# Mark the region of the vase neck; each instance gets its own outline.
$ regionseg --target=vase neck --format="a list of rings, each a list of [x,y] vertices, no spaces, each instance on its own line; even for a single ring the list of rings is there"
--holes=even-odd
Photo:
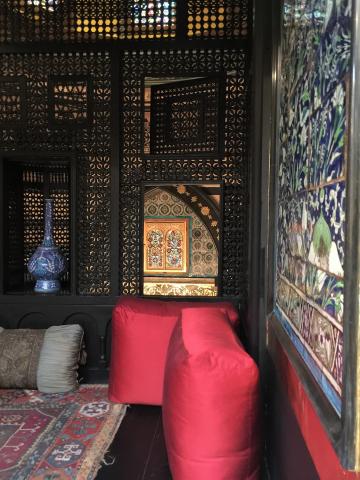
[[[53,224],[52,226],[53,220],[53,200],[51,199],[45,199],[45,222],[44,233],[43,246],[47,247],[51,247],[54,246],[53,233]]]

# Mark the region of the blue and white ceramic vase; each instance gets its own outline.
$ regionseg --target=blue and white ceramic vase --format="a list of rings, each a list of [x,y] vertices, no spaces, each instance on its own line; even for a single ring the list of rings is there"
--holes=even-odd
[[[53,199],[45,199],[45,221],[44,238],[42,243],[36,250],[30,259],[28,265],[28,270],[30,273],[36,280],[34,291],[40,293],[57,293],[60,289],[60,283],[59,278],[66,269],[66,262],[64,257],[59,251],[58,247],[55,246],[52,229],[53,217]]]

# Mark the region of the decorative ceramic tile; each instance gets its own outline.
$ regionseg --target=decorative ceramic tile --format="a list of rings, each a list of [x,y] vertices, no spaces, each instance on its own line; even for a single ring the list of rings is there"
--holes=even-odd
[[[299,330],[301,323],[301,313],[303,306],[304,301],[296,291],[283,280],[280,280],[280,283],[278,291],[278,304],[286,314],[290,320],[293,325]]]
[[[306,280],[306,294],[311,299],[322,309],[328,314],[332,316],[337,322],[342,323],[344,303],[344,284],[343,280],[330,275],[322,270],[320,270],[313,265],[307,263]]]
[[[288,312],[289,296],[290,292],[290,288],[287,283],[283,281],[279,276],[277,281],[276,288],[276,301],[282,310],[286,313]]]
[[[341,391],[341,385],[337,383],[332,375],[323,367],[319,364],[319,360],[309,347],[305,345],[303,338],[296,333],[288,319],[283,312],[283,311],[275,307],[275,314],[278,320],[288,335],[304,362],[324,393],[336,412],[340,417],[341,411],[341,399],[339,394]],[[329,382],[329,375],[332,380]]]
[[[293,197],[286,203],[284,207],[286,211],[286,234],[289,240],[289,246],[290,254],[295,257],[299,257],[305,260],[310,247],[310,243],[311,237],[309,236],[311,224],[308,213],[307,202],[307,197],[304,192]]]
[[[332,5],[332,0],[308,0],[307,6],[308,14],[311,15],[312,21],[312,26],[311,31],[313,52],[317,49],[320,44],[322,34],[323,34],[326,29],[327,23],[327,16],[328,6]]]
[[[301,313],[303,306],[304,301],[297,292],[282,279],[280,279],[277,286],[277,302],[280,307],[284,312],[292,323],[297,329],[300,329],[301,319]]]
[[[295,290],[290,287],[289,289],[289,293],[287,309],[287,314],[290,320],[295,327],[299,330],[301,323],[301,313],[304,301]]]
[[[340,387],[342,386],[343,368],[343,333],[339,332],[337,340],[336,352],[332,369],[332,374],[334,378]]]
[[[350,0],[287,0],[284,5],[282,51],[279,129],[279,189],[277,247],[277,282],[276,299],[280,321],[311,372],[338,414],[341,410],[342,340],[341,328],[344,300],[345,181],[346,79],[350,66],[350,45],[351,19]]]
[[[352,11],[352,5],[351,1],[340,1],[342,2],[338,2],[338,21],[342,22],[347,21],[351,19]]]
[[[302,291],[305,292],[306,275],[306,271],[307,265],[304,261],[298,258],[290,257],[289,260],[288,276],[287,277],[290,282]]]
[[[336,5],[335,0],[309,0],[312,7],[313,21],[315,24],[320,35],[323,35],[326,31],[329,25],[333,21],[335,13],[335,9]]]
[[[323,270],[341,278],[343,277],[345,229],[345,186],[344,182],[340,182],[309,192],[308,203],[311,237],[310,249],[308,255],[308,261]]]
[[[278,220],[277,243],[277,268],[279,272],[286,276],[287,276],[287,267],[288,261],[289,249],[288,245],[289,241],[287,234],[286,213],[286,202],[280,202],[278,208]]]
[[[288,143],[288,131],[287,127],[288,123],[288,117],[287,113],[280,118],[279,131],[280,144],[279,153],[279,171],[278,175],[279,181],[279,199],[284,200],[291,195],[290,186],[289,163],[288,156],[289,158],[289,153],[286,147]]]
[[[308,343],[317,357],[328,371],[331,372],[332,367],[335,356],[336,334],[338,331],[329,321],[329,320],[322,316],[315,310],[314,310],[311,321],[310,332]]]
[[[294,67],[293,88],[290,90],[294,90],[295,87],[302,78],[307,69],[308,59],[306,48],[307,36],[306,31],[303,30],[300,25],[297,27],[295,39],[296,43],[296,47],[293,51],[292,58]]]
[[[339,83],[331,96],[326,98],[321,106],[314,114],[311,120],[311,137],[312,141],[311,156],[309,176],[309,184],[315,186],[341,177],[344,173],[344,156],[345,134],[345,87],[343,83]]]
[[[310,151],[309,147],[310,145],[309,114],[310,96],[308,84],[308,76],[306,73],[303,78],[299,83],[295,92],[290,102],[289,107],[287,130],[287,142],[282,144],[288,153],[288,168],[289,188],[291,193],[295,193],[302,190],[307,187],[308,159]]]
[[[318,21],[321,25],[321,31],[324,32],[330,29],[335,25],[339,23],[343,23],[351,17],[351,0],[308,0],[312,5],[314,16],[314,20]]]
[[[283,8],[283,18],[282,35],[283,33],[282,48],[283,58],[290,58],[295,44],[295,36],[296,32],[295,25],[295,0],[285,0]]]
[[[312,14],[311,10],[309,8],[309,4],[308,0],[296,0],[295,12],[296,46],[293,59],[295,66],[295,81],[296,83],[303,78],[305,73],[308,69],[309,60],[313,56],[313,52],[311,38],[311,32],[313,27]]]
[[[306,266],[304,262],[307,258],[311,239],[309,235],[310,231],[309,229],[310,225],[308,219],[306,200],[306,194],[300,194],[286,201],[279,202],[278,213],[278,226],[277,249],[278,260],[277,261],[278,271],[288,279],[292,283],[305,292],[305,280]]]
[[[335,24],[333,31],[327,31],[321,39],[320,45],[318,51],[316,61],[317,66],[314,79],[314,84],[312,102],[315,110],[320,107],[324,98],[333,90],[335,89],[346,73],[348,73],[350,66],[350,60],[351,44],[350,29],[340,24]]]
[[[311,334],[311,330],[313,322],[314,308],[307,303],[305,302],[304,301],[301,316],[300,332],[305,343],[309,343],[310,336]]]

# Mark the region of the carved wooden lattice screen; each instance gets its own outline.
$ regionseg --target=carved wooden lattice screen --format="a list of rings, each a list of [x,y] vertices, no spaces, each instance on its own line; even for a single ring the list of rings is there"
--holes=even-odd
[[[111,245],[111,108],[111,55],[105,52],[87,52],[2,54],[0,65],[0,113],[10,110],[12,121],[5,125],[0,125],[0,140],[3,152],[35,154],[61,154],[70,156],[76,164],[77,178],[76,197],[71,201],[76,202],[76,246],[73,258],[75,264],[72,292],[81,295],[109,295],[113,292],[132,294],[140,293],[140,193],[142,181],[224,181],[224,197],[222,283],[223,295],[246,296],[248,192],[247,136],[248,112],[247,52],[239,49],[193,49],[195,50],[141,51],[119,53],[118,59],[122,68],[122,85],[114,85],[124,93],[120,100],[122,132],[118,142],[121,146],[120,165],[120,227],[118,243]],[[170,137],[171,148],[164,147],[165,155],[142,155],[142,87],[145,76],[162,77],[191,76],[195,72],[205,78],[204,85],[214,91],[210,104],[217,103],[219,79],[224,79],[223,91],[224,111],[223,153],[218,153],[216,144],[206,143],[206,149],[195,154],[174,148],[178,137]],[[120,247],[120,266],[112,265],[111,258],[113,250]],[[119,285],[111,285],[111,268],[119,268]],[[211,121],[221,122],[212,112]],[[8,237],[8,242],[16,244],[17,239]],[[68,252],[69,246],[64,241],[63,249]]]
[[[152,87],[151,112],[150,154],[178,154],[187,155],[197,153],[207,154],[219,153],[219,136],[222,126],[221,121],[223,117],[221,109],[222,103],[222,84],[220,78],[203,79],[177,82],[166,85]]]
[[[71,280],[76,283],[73,292],[82,295],[110,295],[111,252],[110,248],[111,226],[110,215],[111,193],[110,177],[111,133],[111,92],[110,55],[106,53],[90,53],[17,54],[2,54],[0,61],[0,113],[11,109],[12,121],[5,124],[0,122],[0,144],[4,156],[17,153],[27,156],[22,170],[29,168],[30,174],[29,179],[25,176],[24,186],[27,200],[24,204],[24,219],[34,214],[37,221],[28,223],[27,237],[30,243],[23,253],[23,264],[27,261],[30,251],[39,240],[42,209],[39,183],[34,180],[37,174],[36,165],[31,165],[32,157],[40,153],[46,160],[46,155],[60,154],[71,156],[76,163],[78,182],[75,202],[77,210],[75,261],[76,278]],[[54,190],[57,222],[62,216],[64,223],[69,212],[69,193]],[[69,256],[70,238],[64,234],[60,243],[65,254]],[[9,229],[7,243],[17,245],[16,231]]]
[[[0,43],[29,42],[33,41],[90,42],[102,40],[134,40],[173,39],[177,37],[180,11],[186,16],[185,34],[188,40],[205,39],[241,39],[248,38],[251,32],[251,2],[247,0],[186,0],[177,1],[127,0],[79,0],[75,2],[70,0],[0,0]]]
[[[12,126],[20,125],[25,122],[24,100],[25,90],[25,78],[19,77],[15,78],[10,76],[5,76],[0,78],[0,126]]]
[[[112,40],[162,39],[175,37],[176,27],[176,1],[170,0],[165,2],[148,0],[125,0],[121,1],[107,0],[78,0],[74,2],[70,0],[0,0],[0,43],[17,42],[42,41],[82,42],[87,41]]]
[[[230,39],[235,38],[246,38],[250,32],[251,4],[248,0],[187,0],[188,10],[188,27],[187,34],[189,39],[204,38],[226,38]]]
[[[224,181],[224,201],[222,279],[223,294],[245,297],[247,281],[247,258],[248,178],[247,139],[248,129],[248,57],[246,51],[236,49],[226,50],[199,49],[193,50],[149,51],[125,52],[122,60],[123,96],[122,104],[123,144],[121,172],[120,227],[120,261],[121,271],[120,280],[122,292],[129,294],[139,293],[140,265],[140,240],[139,236],[141,189],[141,181],[155,181],[188,182],[192,180],[203,181]],[[161,147],[167,155],[142,155],[142,87],[144,77],[161,77],[192,76],[195,72],[204,77],[225,74],[224,99],[224,153],[210,156],[208,152],[180,155],[173,148]]]

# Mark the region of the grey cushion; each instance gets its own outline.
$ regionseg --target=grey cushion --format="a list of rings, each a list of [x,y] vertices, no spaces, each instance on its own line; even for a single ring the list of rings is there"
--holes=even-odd
[[[48,328],[45,333],[43,345],[41,350],[37,374],[37,386],[40,391],[46,393],[60,393],[75,390],[78,386],[78,376],[77,371],[80,358],[84,333],[81,325],[64,325],[60,326],[53,326]]]

